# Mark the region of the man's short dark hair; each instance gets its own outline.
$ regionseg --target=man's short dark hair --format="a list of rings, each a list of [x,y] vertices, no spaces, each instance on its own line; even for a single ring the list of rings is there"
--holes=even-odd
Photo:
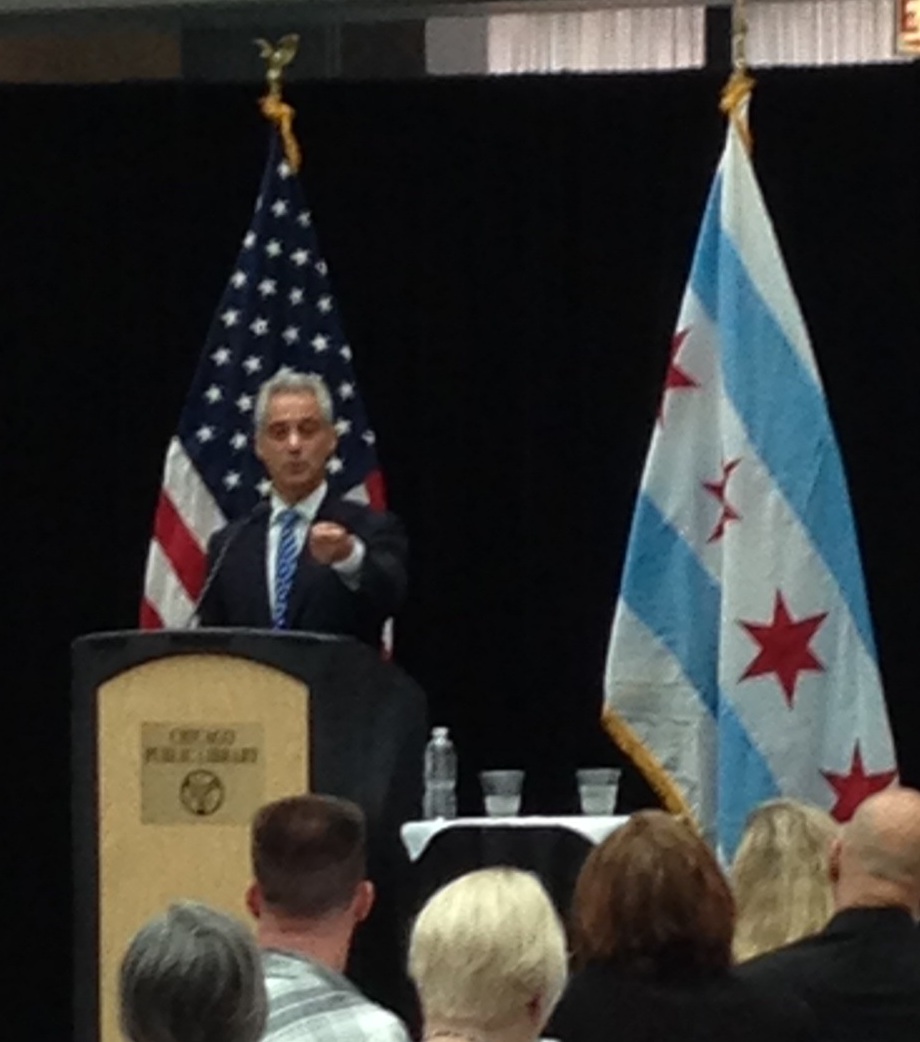
[[[304,795],[285,798],[266,805],[257,812],[253,821],[251,851],[254,876],[266,905],[282,914],[296,918],[318,919],[346,907],[366,874],[365,816],[358,806],[347,800],[325,796]]]

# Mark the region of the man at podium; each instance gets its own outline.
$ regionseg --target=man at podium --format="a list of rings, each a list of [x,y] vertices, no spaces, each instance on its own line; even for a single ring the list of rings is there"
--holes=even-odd
[[[338,443],[331,393],[320,377],[282,369],[260,387],[254,411],[256,454],[265,466],[271,485],[268,502],[216,532],[209,541],[207,578],[199,610],[201,625],[304,631],[354,637],[375,646],[380,644],[382,624],[396,612],[405,594],[407,542],[401,524],[395,516],[329,493],[325,475]]]

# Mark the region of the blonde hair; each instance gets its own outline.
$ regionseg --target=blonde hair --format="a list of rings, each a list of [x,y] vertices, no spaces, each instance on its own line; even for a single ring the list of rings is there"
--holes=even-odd
[[[750,815],[731,869],[731,877],[737,904],[737,917],[733,948],[735,959],[740,962],[820,931],[834,913],[829,861],[832,843],[839,834],[839,826],[824,810],[792,800],[782,799],[764,803]]]
[[[565,982],[567,961],[563,927],[545,890],[533,874],[507,868],[477,870],[459,878],[439,890],[425,905],[412,928],[409,956],[409,973],[416,984],[426,1024],[463,1026],[481,1031],[504,1027],[520,1021],[536,998],[540,1002],[534,1030],[535,1037],[558,1000]]]

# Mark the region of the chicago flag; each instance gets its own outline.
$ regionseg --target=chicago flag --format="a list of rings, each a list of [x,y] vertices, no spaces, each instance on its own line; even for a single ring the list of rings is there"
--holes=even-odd
[[[605,724],[618,743],[633,758],[670,809],[691,814],[726,857],[733,853],[750,809],[767,799],[785,795],[820,805],[845,821],[862,799],[896,780],[896,767],[845,476],[809,338],[739,128],[730,120],[726,146],[712,186],[671,349],[664,390],[637,501],[610,642],[605,679]]]

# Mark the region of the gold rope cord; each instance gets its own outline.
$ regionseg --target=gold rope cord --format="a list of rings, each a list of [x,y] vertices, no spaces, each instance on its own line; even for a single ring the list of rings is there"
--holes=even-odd
[[[722,92],[720,103],[720,109],[732,122],[735,127],[748,154],[752,151],[753,142],[748,119],[748,107],[754,84],[753,78],[744,69],[736,69],[731,75]]]
[[[264,116],[275,124],[278,129],[282,139],[286,159],[293,172],[299,172],[302,160],[302,155],[300,147],[292,128],[295,111],[292,106],[282,101],[279,97],[270,94],[260,99],[260,108]]]
[[[606,706],[602,714],[602,724],[613,741],[630,759],[644,776],[667,810],[673,814],[684,817],[689,821],[694,821],[694,816],[684,797],[670,776],[623,718]]]

